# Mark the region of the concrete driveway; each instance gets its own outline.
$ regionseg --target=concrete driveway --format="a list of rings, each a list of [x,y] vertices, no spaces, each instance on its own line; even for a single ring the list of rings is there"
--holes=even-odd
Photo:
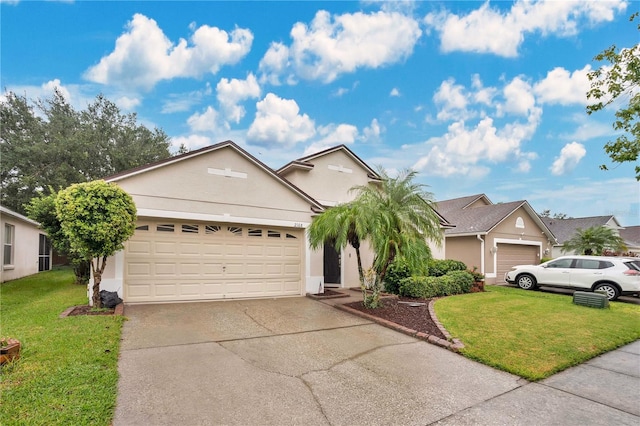
[[[340,311],[328,305],[305,298],[200,303],[127,306],[119,366],[120,377],[114,425],[198,425],[202,424],[277,425],[299,424],[316,425],[428,424],[439,422],[446,424],[636,424],[639,416],[574,396],[570,392],[532,383],[472,361],[439,347],[412,338]]]

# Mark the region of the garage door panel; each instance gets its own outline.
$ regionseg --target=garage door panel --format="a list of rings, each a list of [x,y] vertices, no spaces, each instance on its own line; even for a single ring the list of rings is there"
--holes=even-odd
[[[147,241],[131,241],[128,248],[128,252],[133,255],[151,255],[151,243]]]
[[[175,242],[157,241],[156,240],[154,247],[154,254],[174,254],[177,252],[176,247],[177,249],[177,245]]]
[[[183,255],[198,255],[199,257],[201,250],[201,245],[197,243],[180,243],[179,248],[179,253]]]
[[[134,276],[149,276],[151,273],[151,264],[147,263],[135,263],[131,262],[133,263],[129,263],[129,275]]]
[[[125,259],[125,300],[129,302],[208,300],[228,298],[259,297],[301,294],[301,286],[303,230],[283,231],[257,226],[245,227],[190,223],[191,226],[198,226],[200,233],[168,232],[158,232],[155,224],[149,226],[149,230],[138,230],[132,239],[126,244]],[[182,224],[173,224],[176,230],[182,229]],[[171,220],[162,220],[169,227]]]
[[[200,276],[201,274],[201,268],[202,270],[200,263],[181,263],[179,264],[180,274],[181,276],[190,275],[196,276]]]
[[[155,275],[163,276],[172,276],[176,275],[177,271],[176,264],[174,263],[155,263],[154,272]]]

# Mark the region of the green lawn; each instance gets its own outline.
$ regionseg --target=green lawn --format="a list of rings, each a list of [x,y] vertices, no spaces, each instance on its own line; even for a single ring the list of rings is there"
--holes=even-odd
[[[21,359],[2,368],[0,415],[0,425],[29,424],[109,425],[112,420],[116,397],[118,376],[117,365],[122,318],[110,316],[79,316],[60,319],[58,315],[68,307],[87,303],[86,286],[73,285],[73,272],[69,269],[60,269],[1,284],[0,289],[0,335],[16,338],[22,342]]]
[[[571,366],[575,365],[640,338],[640,306],[618,302],[612,302],[609,309],[599,309],[574,305],[570,296],[523,290],[505,287],[487,286],[487,292],[461,295],[440,299],[435,303],[437,317],[454,338],[458,338],[466,345],[462,352],[465,356],[533,381],[542,379]]]

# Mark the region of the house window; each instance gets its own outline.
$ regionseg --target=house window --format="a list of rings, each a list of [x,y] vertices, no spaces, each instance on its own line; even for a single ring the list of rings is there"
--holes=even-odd
[[[50,244],[48,239],[46,235],[40,233],[39,238],[39,266],[38,271],[46,271],[50,270],[50,264],[51,260],[50,251]]]
[[[242,228],[240,227],[228,227],[227,230],[235,236],[242,236]]]
[[[15,227],[9,224],[5,224],[4,230],[3,253],[3,265],[8,266],[13,265],[14,248],[15,234]]]
[[[213,234],[219,231],[220,231],[221,227],[217,225],[205,225],[205,233],[208,234]]]
[[[158,224],[156,228],[157,231],[160,232],[174,232],[174,225],[172,224]]]
[[[523,229],[525,228],[524,219],[523,221],[522,217],[517,217],[515,227],[518,228]]]
[[[182,228],[182,233],[199,233],[199,225],[183,224],[181,228]]]
[[[262,229],[250,228],[248,230],[248,236],[251,237],[262,237]]]

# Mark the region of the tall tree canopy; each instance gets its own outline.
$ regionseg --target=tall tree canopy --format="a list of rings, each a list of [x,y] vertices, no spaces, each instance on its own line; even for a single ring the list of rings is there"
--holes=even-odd
[[[137,123],[137,114],[123,114],[113,102],[100,95],[84,110],[77,112],[57,89],[51,97],[30,103],[26,97],[8,91],[0,107],[0,204],[20,213],[25,213],[25,206],[32,198],[40,193],[49,194],[49,187],[58,190],[71,184],[99,179],[137,166],[169,157],[170,138],[160,129],[149,129]]]
[[[617,100],[616,105],[620,104],[619,109],[614,113],[616,118],[612,127],[621,134],[613,141],[609,141],[605,146],[605,151],[614,163],[621,163],[630,162],[635,163],[636,180],[640,180],[640,165],[638,165],[638,158],[640,152],[640,43],[632,47],[619,49],[614,44],[593,58],[600,62],[609,62],[587,75],[592,85],[586,97],[594,102],[586,107],[589,115],[603,109]],[[636,12],[630,17],[631,22],[640,15]],[[602,165],[601,169],[608,170],[606,165]],[[640,31],[640,25],[636,28]]]

